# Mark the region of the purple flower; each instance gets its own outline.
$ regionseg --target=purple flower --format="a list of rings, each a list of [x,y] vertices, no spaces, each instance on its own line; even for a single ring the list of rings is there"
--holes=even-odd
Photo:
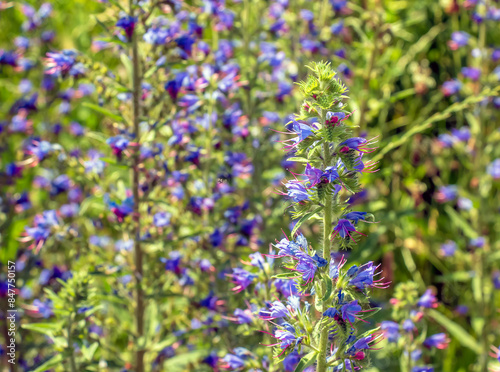
[[[311,282],[314,278],[315,272],[316,274],[317,267],[314,263],[310,258],[308,255],[309,259],[299,259],[299,262],[295,268],[295,270],[301,274],[302,274],[302,279],[307,283]]]
[[[420,298],[417,303],[417,306],[420,306],[426,308],[435,308],[438,306],[436,297],[431,289],[428,289]]]
[[[456,199],[458,195],[458,189],[456,185],[447,185],[449,186],[444,186],[440,187],[436,195],[436,198],[439,203],[443,203],[451,201]]]
[[[159,212],[155,214],[153,218],[153,222],[156,227],[164,227],[169,225],[170,223],[171,214],[167,212]]]
[[[58,74],[66,75],[71,69],[74,65],[76,61],[76,52],[71,50],[63,50],[60,52],[51,52],[47,53],[47,58],[45,59],[45,63],[48,68],[44,73],[51,75],[60,75]]]
[[[213,352],[208,355],[208,356],[204,358],[202,362],[205,364],[206,364],[215,370],[218,364],[220,358],[218,357],[216,352]]]
[[[500,179],[500,158],[498,158],[493,161],[493,162],[489,164],[487,168],[487,172],[493,179],[498,180]]]
[[[384,321],[382,322],[381,323],[381,328],[384,333],[384,335],[387,339],[388,341],[392,343],[396,343],[398,340],[400,336],[399,330],[399,326],[396,322],[390,321]]]
[[[323,314],[323,316],[330,317],[330,318],[334,318],[338,313],[337,309],[333,307],[328,308]]]
[[[406,319],[403,323],[402,327],[405,332],[411,332],[416,329],[414,324],[412,320],[410,319]]]
[[[125,217],[129,215],[133,212],[133,208],[134,202],[132,197],[128,197],[120,204],[117,203],[113,201],[108,201],[108,205],[110,208],[111,212],[115,214],[116,215],[119,222],[122,222]]]
[[[301,358],[297,351],[294,351],[287,355],[283,361],[283,367],[284,365],[285,372],[293,372]]]
[[[251,312],[249,309],[243,310],[238,308],[234,311],[234,315],[238,324],[245,324],[250,323],[253,321],[253,317]]]
[[[485,243],[486,243],[486,239],[483,237],[477,237],[479,238],[471,239],[469,245],[475,248],[480,248],[484,247]]]
[[[470,139],[471,135],[470,133],[470,129],[467,127],[463,127],[459,129],[452,129],[451,132],[452,136],[459,141],[466,142]]]
[[[331,166],[326,168],[322,176],[322,178],[325,178],[328,182],[333,183],[338,180],[340,180],[340,178],[338,172],[337,167]]]
[[[373,278],[375,274],[376,267],[373,266],[373,262],[369,262],[359,267],[356,273],[356,276],[349,281],[349,285],[350,284],[356,287],[361,290],[365,289],[367,287],[372,287],[374,284]]]
[[[33,302],[33,306],[37,309],[35,311],[40,314],[44,319],[48,318],[53,314],[52,309],[52,302],[48,301],[43,302],[37,299],[36,298]]]
[[[474,81],[480,80],[479,79],[481,75],[481,70],[476,68],[470,67],[463,67],[461,70],[461,72],[464,76],[465,77]]]
[[[287,189],[287,193],[286,195],[294,202],[298,203],[305,200],[309,200],[309,196],[307,191],[306,189],[302,184],[293,182],[288,182],[285,186]]]
[[[280,345],[281,349],[284,349],[293,344],[297,341],[295,335],[288,330],[277,329],[275,332],[275,336],[279,341],[280,339]]]
[[[73,217],[77,215],[79,211],[79,205],[75,203],[70,203],[72,204],[65,204],[60,207],[59,211],[62,217],[68,218]]]
[[[180,90],[183,85],[188,78],[188,76],[189,76],[187,72],[181,72],[177,74],[176,74],[174,79],[169,81],[165,84],[165,88],[174,102],[177,100],[177,97]]]
[[[112,148],[114,155],[116,155],[121,160],[122,152],[129,146],[130,142],[129,140],[122,136],[118,135],[119,136],[112,137],[107,139],[106,143]]]
[[[50,194],[53,196],[59,195],[61,193],[65,192],[70,188],[71,182],[71,181],[68,176],[63,174],[55,178],[51,183],[51,187]]]
[[[18,56],[14,51],[7,51],[0,49],[0,65],[9,65],[13,67],[17,66]]]
[[[366,147],[375,143],[375,138],[368,141],[364,138],[360,137],[354,137],[342,142],[338,146],[340,153],[346,152],[350,150],[356,150],[363,153],[368,153],[373,152],[376,148]]]
[[[346,214],[342,217],[345,219],[353,221],[355,226],[360,220],[366,221],[365,220],[365,216],[368,214],[365,212],[350,212]]]
[[[468,210],[472,209],[473,205],[473,203],[470,199],[463,197],[458,197],[457,202],[457,206],[462,210]]]
[[[231,278],[231,282],[237,286],[232,289],[232,290],[237,293],[238,293],[246,289],[253,281],[256,277],[256,275],[249,272],[243,269],[239,268],[233,268],[233,273],[231,274],[227,274],[227,276]]]
[[[238,356],[232,354],[228,354],[222,359],[224,363],[224,364],[220,366],[225,369],[230,369],[228,370],[234,371],[244,367],[245,363],[243,359]]]
[[[305,170],[305,174],[308,179],[307,187],[313,187],[319,183],[323,174],[323,171],[312,166],[308,163],[307,164]]]
[[[173,251],[169,253],[169,259],[164,258],[160,258],[160,261],[165,264],[165,270],[175,272],[173,273],[180,274],[180,271],[181,273],[180,266],[182,256],[179,252],[175,251]]]
[[[414,368],[413,366],[412,372],[434,372],[434,367],[430,366],[415,366]]]
[[[359,305],[357,300],[355,300],[351,302],[346,304],[341,307],[342,318],[345,322],[347,320],[351,323],[355,322],[357,313],[361,311],[361,306]]]
[[[448,43],[449,46],[451,50],[455,50],[459,49],[459,48],[467,45],[470,38],[470,36],[468,33],[461,31],[452,32],[451,39]]]
[[[445,333],[440,333],[431,336],[424,340],[423,345],[428,348],[430,348],[434,347],[438,349],[443,349],[447,347],[449,342],[449,340],[446,335]]]
[[[457,249],[457,246],[455,242],[451,241],[447,241],[441,245],[440,253],[445,257],[449,257],[454,255]]]
[[[461,81],[455,80],[450,80],[445,82],[444,82],[441,88],[442,93],[447,97],[458,93],[462,85]]]
[[[128,16],[126,16],[119,19],[116,24],[116,27],[122,28],[124,30],[128,40],[131,40],[137,21],[137,17]]]
[[[178,44],[177,45],[181,50],[181,58],[186,59],[190,58],[191,57],[192,51],[192,46],[194,45],[195,41],[195,40],[192,36],[188,35],[183,35],[178,38],[174,41]]]
[[[335,231],[334,235],[332,236],[337,236],[335,235],[339,234],[341,238],[345,239],[347,235],[348,237],[352,239],[352,237],[349,232],[357,232],[354,226],[349,220],[345,219],[339,219],[339,220],[333,230]]]
[[[492,275],[492,278],[495,289],[500,290],[500,271],[496,270],[498,271],[494,271]]]
[[[269,310],[262,310],[259,312],[259,316],[261,319],[268,320],[273,320],[279,318],[287,317],[291,315],[288,309],[282,302],[278,301],[274,301],[269,307]]]

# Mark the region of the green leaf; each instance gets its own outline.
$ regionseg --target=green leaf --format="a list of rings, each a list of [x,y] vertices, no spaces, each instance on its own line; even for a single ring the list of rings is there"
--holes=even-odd
[[[288,272],[286,273],[282,273],[272,276],[272,278],[277,279],[288,279],[295,278],[299,276],[300,276],[300,274],[296,272]]]
[[[430,308],[428,311],[428,315],[447,330],[459,343],[477,353],[478,355],[482,353],[482,349],[479,343],[463,328],[458,324],[439,312]]]
[[[101,133],[99,132],[89,131],[85,133],[85,136],[99,141],[105,143],[106,143],[107,138]]]
[[[322,298],[322,302],[324,302],[328,300],[332,293],[333,289],[333,285],[332,281],[328,276],[325,281],[326,283],[326,289],[324,294]]]
[[[34,370],[31,372],[43,372],[52,369],[52,367],[58,366],[59,365],[63,362],[63,358],[62,354],[57,354]]]
[[[315,360],[316,355],[316,351],[312,351],[309,353],[301,358],[294,371],[295,372],[301,372],[305,369],[313,364]]]
[[[115,114],[108,110],[95,104],[89,103],[90,102],[85,102],[81,104],[83,106],[91,109],[106,116],[107,116],[115,121],[120,122],[124,122],[124,118],[119,115]]]
[[[448,214],[450,218],[455,224],[456,225],[462,229],[464,233],[468,238],[473,239],[477,238],[478,236],[477,232],[473,229],[467,221],[449,205],[446,205],[445,208],[446,213]]]
[[[169,359],[165,362],[163,366],[163,370],[171,372],[181,372],[186,370],[187,366],[191,363],[195,363],[208,352],[205,350],[197,350],[190,352],[181,354],[173,357]]]
[[[53,336],[53,333],[58,331],[62,328],[60,323],[33,323],[31,324],[26,324],[22,325],[22,328],[25,329],[41,333],[51,337]]]
[[[302,224],[309,219],[314,215],[319,212],[324,208],[322,207],[320,207],[318,208],[312,212],[306,214],[299,219],[295,225],[291,233],[292,238]]]
[[[285,159],[288,161],[300,162],[304,163],[308,163],[310,161],[306,158],[300,157],[292,157]]]
[[[98,342],[94,342],[93,344],[88,347],[82,347],[82,353],[86,360],[90,362],[91,362],[94,355],[99,345]]]

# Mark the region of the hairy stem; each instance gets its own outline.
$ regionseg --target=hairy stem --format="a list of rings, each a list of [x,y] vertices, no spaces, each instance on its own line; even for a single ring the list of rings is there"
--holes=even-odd
[[[136,150],[133,157],[132,178],[132,186],[134,205],[133,204],[134,236],[135,275],[136,285],[136,312],[135,314],[137,338],[140,339],[144,334],[144,295],[142,286],[143,272],[143,253],[140,241],[139,193],[139,164],[140,166],[139,149]],[[133,78],[133,133],[136,141],[139,141],[140,132],[139,131],[140,99],[141,79],[140,74],[138,48],[138,44],[136,32],[132,33],[132,52]],[[144,372],[144,357],[145,351],[140,347],[136,352],[136,372]],[[133,0],[129,0],[130,16],[134,16]]]
[[[331,244],[330,237],[332,226],[332,197],[327,197],[325,204],[323,219],[323,257],[328,263],[327,267],[329,267],[331,256]],[[317,359],[317,372],[325,372],[327,367],[326,357],[328,338],[328,326],[321,330],[319,345],[319,351]],[[330,166],[331,156],[330,144],[326,141],[323,146],[324,153],[323,154],[323,164],[324,168]],[[326,116],[326,112],[322,114],[321,122],[325,126]]]

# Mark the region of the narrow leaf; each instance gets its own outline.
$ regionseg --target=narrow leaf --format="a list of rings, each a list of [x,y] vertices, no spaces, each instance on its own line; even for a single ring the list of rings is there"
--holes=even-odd
[[[279,279],[288,279],[295,278],[299,276],[300,276],[300,274],[296,272],[287,272],[285,273],[281,273],[273,276],[272,278]]]
[[[291,233],[291,237],[293,237],[296,232],[297,232],[299,228],[303,223],[309,219],[314,215],[319,212],[324,208],[322,207],[320,207],[318,208],[312,212],[308,213],[299,219],[295,225]]]
[[[107,116],[115,121],[120,122],[124,122],[124,118],[119,115],[115,114],[108,110],[95,104],[89,103],[90,102],[86,102],[82,103],[82,106],[89,108],[106,116]]]
[[[295,372],[300,372],[304,371],[307,367],[311,366],[314,362],[315,361],[316,353],[314,350],[303,357],[301,359],[297,365],[294,371]]]
[[[34,370],[31,372],[43,372],[52,369],[52,367],[54,367],[59,365],[63,362],[63,358],[62,354],[57,354],[57,355],[53,357],[46,362],[44,363]]]

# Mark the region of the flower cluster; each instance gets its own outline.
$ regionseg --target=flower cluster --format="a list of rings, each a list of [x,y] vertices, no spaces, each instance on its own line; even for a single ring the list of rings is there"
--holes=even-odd
[[[376,309],[370,308],[369,291],[374,288],[386,288],[388,284],[383,278],[377,279],[379,267],[372,262],[359,266],[353,265],[346,270],[344,256],[334,256],[331,250],[333,243],[339,248],[354,247],[357,241],[354,233],[362,234],[356,228],[360,221],[374,220],[371,214],[351,210],[348,201],[350,195],[361,190],[358,179],[360,172],[373,170],[375,163],[362,161],[364,155],[373,151],[373,140],[352,136],[346,121],[348,114],[343,103],[347,89],[338,78],[328,63],[317,63],[309,66],[311,72],[306,81],[299,84],[305,99],[300,112],[289,124],[289,134],[296,136],[286,141],[285,147],[294,154],[287,160],[306,164],[304,174],[293,173],[294,179],[285,184],[287,192],[283,193],[292,202],[294,218],[299,220],[295,223],[290,240],[285,237],[274,245],[277,252],[268,257],[282,259],[284,267],[289,271],[273,277],[283,282],[281,286],[291,288],[285,302],[279,300],[267,303],[266,308],[259,311],[259,318],[271,323],[271,332],[263,331],[276,341],[268,345],[274,347],[274,357],[283,362],[291,355],[307,352],[300,361],[301,370],[315,363],[317,372],[332,368],[336,371],[357,370],[369,364],[367,354],[380,340],[375,328],[362,333],[359,326]],[[300,226],[313,218],[323,219],[323,247],[316,249],[312,248],[302,233],[295,236]],[[239,271],[232,274],[233,281],[238,277],[237,290],[251,281],[253,277],[248,273]],[[322,314],[318,319],[314,315],[314,309]]]
[[[384,321],[379,325],[382,331],[389,344],[402,353],[402,357],[407,360],[407,365],[413,365],[412,372],[429,371],[434,371],[433,367],[429,365],[423,365],[428,358],[423,357],[425,350],[438,349],[443,349],[448,346],[449,340],[445,333],[438,333],[431,335],[426,335],[426,316],[431,316],[434,314],[426,314],[430,310],[438,307],[437,299],[432,289],[428,289],[421,297],[418,297],[418,287],[412,282],[398,284],[395,289],[395,297],[390,300],[393,311],[393,320],[388,321]]]

